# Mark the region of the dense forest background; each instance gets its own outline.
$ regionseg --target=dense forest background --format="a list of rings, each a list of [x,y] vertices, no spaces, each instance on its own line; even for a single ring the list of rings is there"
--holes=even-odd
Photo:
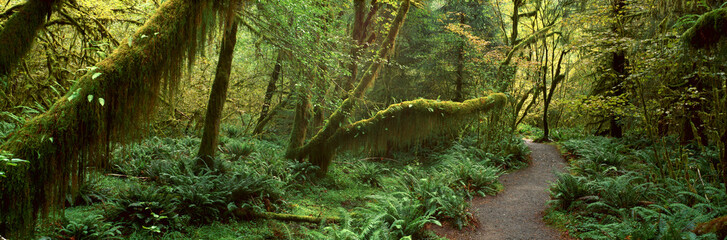
[[[492,195],[502,190],[496,177],[527,165],[527,150],[521,138],[558,142],[571,158],[569,172],[552,185],[548,221],[576,237],[587,239],[724,238],[727,209],[727,46],[722,38],[727,26],[727,6],[720,0],[429,0],[277,1],[7,0],[0,4],[0,236],[26,238],[42,235],[57,238],[240,237],[240,232],[211,237],[232,224],[258,237],[362,239],[383,238],[438,238],[423,226],[448,222],[459,228],[473,223],[467,200],[476,195]],[[321,193],[325,203],[315,201]]]

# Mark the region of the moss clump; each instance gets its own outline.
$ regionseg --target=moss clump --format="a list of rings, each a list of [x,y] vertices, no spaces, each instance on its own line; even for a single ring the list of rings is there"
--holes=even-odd
[[[378,112],[374,117],[356,122],[341,129],[334,135],[331,142],[346,149],[357,149],[362,148],[370,152],[382,152],[391,147],[403,147],[429,136],[458,128],[463,122],[497,107],[501,107],[506,101],[506,96],[502,94],[493,94],[489,96],[468,100],[461,103],[457,102],[422,99],[391,105],[386,109]]]
[[[691,47],[697,49],[707,49],[712,47],[722,39],[727,33],[727,8],[720,8],[706,13],[699,18],[694,25],[685,32],[682,36],[682,41],[686,43]]]

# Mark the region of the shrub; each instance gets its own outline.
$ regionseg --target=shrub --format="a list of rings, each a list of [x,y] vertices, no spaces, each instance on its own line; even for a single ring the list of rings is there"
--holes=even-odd
[[[472,193],[480,195],[480,196],[493,195],[502,189],[502,185],[498,182],[498,177],[502,174],[499,168],[490,166],[484,166],[465,159],[464,161],[451,163],[443,169],[453,176],[453,188],[464,190],[467,194]]]
[[[252,145],[248,143],[244,143],[236,140],[232,140],[226,144],[227,151],[231,154],[233,155],[231,161],[236,161],[240,158],[242,157],[246,157],[252,153],[254,149]]]
[[[112,195],[111,188],[103,185],[101,177],[97,175],[93,174],[86,174],[86,179],[80,187],[76,195],[68,195],[66,200],[69,206],[88,205],[99,202],[104,202],[109,201]]]
[[[368,162],[361,162],[361,164],[357,165],[356,176],[359,181],[369,185],[373,187],[381,187],[381,176],[388,173],[391,170],[379,164]]]
[[[183,219],[175,212],[176,208],[174,200],[175,196],[167,192],[163,188],[152,186],[136,185],[120,196],[117,200],[113,202],[112,209],[110,213],[110,219],[134,230],[147,230],[154,233],[160,233],[181,228],[184,223]]]
[[[367,204],[367,207],[360,209],[362,217],[365,222],[362,227],[359,235],[363,237],[362,239],[399,239],[407,237],[415,239],[420,239],[424,234],[422,230],[425,225],[430,223],[440,225],[438,221],[434,219],[435,210],[427,209],[419,200],[411,198],[406,193],[395,193],[390,195],[376,195],[372,196],[373,202]]]
[[[551,185],[549,189],[551,198],[550,205],[559,210],[570,210],[573,204],[581,198],[583,197],[592,195],[594,192],[593,190],[585,178],[571,175],[567,173],[559,173],[557,181]]]
[[[469,204],[466,200],[463,192],[458,192],[449,187],[454,183],[452,178],[436,171],[429,176],[425,177],[419,176],[412,174],[408,171],[399,173],[393,191],[408,195],[408,198],[419,201],[423,212],[431,212],[431,215],[440,220],[450,220],[460,229],[468,224],[473,219],[471,214],[468,210]]]

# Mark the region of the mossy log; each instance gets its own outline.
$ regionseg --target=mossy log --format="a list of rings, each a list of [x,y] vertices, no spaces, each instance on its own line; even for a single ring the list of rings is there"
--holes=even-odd
[[[463,102],[442,101],[422,99],[394,104],[376,114],[371,118],[358,121],[342,128],[331,138],[330,144],[347,149],[357,149],[362,148],[367,151],[380,153],[391,147],[402,147],[437,133],[446,132],[461,126],[464,120],[468,120],[492,109],[503,106],[507,99],[504,94],[493,94],[489,96],[467,100]]]
[[[50,16],[55,5],[63,1],[60,0],[28,0],[19,11],[13,14],[4,24],[4,28],[0,30],[0,78],[9,75],[13,69],[23,57],[27,54],[35,40],[38,30],[42,27]]]
[[[90,164],[103,167],[107,161],[110,141],[123,141],[134,135],[133,130],[142,127],[156,104],[159,93],[163,88],[172,89],[176,86],[185,62],[190,64],[212,23],[216,22],[215,8],[221,6],[223,1],[200,1],[170,0],[165,2],[148,21],[107,58],[100,62],[77,82],[66,95],[61,98],[45,113],[29,121],[0,146],[0,150],[12,153],[13,157],[28,160],[29,164],[22,164],[16,167],[0,166],[0,171],[6,171],[6,178],[0,179],[0,235],[16,239],[31,238],[37,216],[43,216],[63,203],[66,195],[75,192],[84,176],[84,168]]]
[[[724,239],[727,235],[727,215],[722,217],[716,218],[706,222],[698,224],[696,228],[692,231],[696,234],[701,235],[711,233],[715,233],[718,237],[718,239]]]
[[[681,39],[692,48],[699,49],[709,49],[718,43],[727,33],[727,8],[721,8],[706,13],[699,18],[694,25],[683,33]]]

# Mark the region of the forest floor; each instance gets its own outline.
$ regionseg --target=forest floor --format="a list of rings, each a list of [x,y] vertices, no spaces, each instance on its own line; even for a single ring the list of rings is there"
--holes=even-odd
[[[481,197],[476,198],[472,201],[471,210],[479,225],[476,229],[458,231],[450,227],[441,228],[437,227],[433,229],[438,235],[452,239],[475,239],[479,240],[494,239],[567,239],[567,236],[545,223],[543,217],[549,195],[547,189],[550,183],[557,179],[555,173],[563,170],[566,164],[563,158],[555,147],[551,145],[535,143],[527,139],[526,145],[531,149],[532,162],[529,167],[502,176],[499,181],[503,184],[505,190],[495,196]]]

